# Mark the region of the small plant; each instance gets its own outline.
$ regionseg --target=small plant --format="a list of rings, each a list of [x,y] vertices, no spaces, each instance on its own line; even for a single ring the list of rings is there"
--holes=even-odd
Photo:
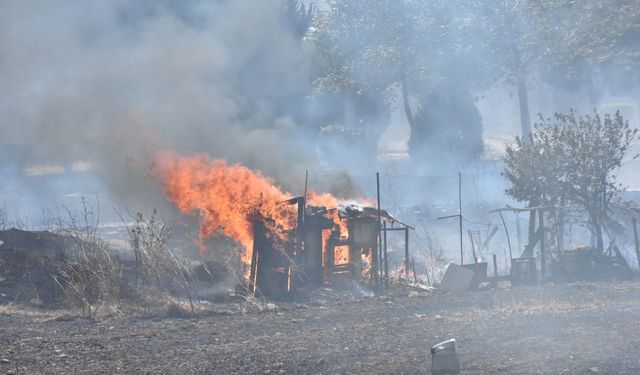
[[[424,239],[417,232],[416,235],[419,241],[417,243],[418,251],[418,255],[425,260],[425,268],[428,283],[431,285],[437,285],[442,276],[443,270],[447,263],[447,261],[444,250],[439,242],[426,228],[421,219],[420,223],[422,227],[422,232],[424,232]]]

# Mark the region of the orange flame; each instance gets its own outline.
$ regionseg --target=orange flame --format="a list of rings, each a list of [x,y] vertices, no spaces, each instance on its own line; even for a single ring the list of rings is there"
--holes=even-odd
[[[183,156],[168,152],[156,155],[151,171],[151,176],[159,179],[163,182],[165,195],[183,213],[200,214],[199,246],[202,254],[206,252],[204,241],[216,233],[220,233],[237,241],[244,249],[242,260],[245,264],[250,264],[253,244],[253,227],[249,215],[256,213],[266,218],[273,219],[278,227],[276,232],[282,233],[295,227],[297,220],[296,207],[282,202],[292,198],[292,194],[282,191],[270,178],[239,164],[229,165],[225,160],[211,159],[205,155]],[[338,200],[329,193],[320,194],[309,192],[309,204],[334,209],[338,208]],[[340,225],[337,213],[333,213],[334,221]]]

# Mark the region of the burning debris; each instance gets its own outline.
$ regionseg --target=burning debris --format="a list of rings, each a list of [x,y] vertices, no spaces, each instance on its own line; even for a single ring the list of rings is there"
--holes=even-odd
[[[157,156],[151,175],[163,180],[166,195],[183,213],[200,214],[199,244],[201,252],[211,251],[205,245],[205,240],[214,235],[225,235],[241,244],[243,252],[242,260],[247,270],[246,275],[250,292],[274,298],[285,298],[302,288],[311,288],[329,284],[340,284],[365,281],[377,284],[382,257],[380,229],[380,219],[393,223],[395,219],[385,211],[372,207],[373,202],[363,199],[357,202],[341,202],[333,195],[311,192],[306,196],[296,197],[279,189],[270,179],[241,165],[230,165],[221,160],[212,160],[204,156],[185,157],[166,153]]]

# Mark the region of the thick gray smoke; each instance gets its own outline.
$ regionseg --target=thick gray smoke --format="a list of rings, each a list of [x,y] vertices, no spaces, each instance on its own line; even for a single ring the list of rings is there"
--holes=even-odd
[[[304,169],[314,162],[314,153],[303,140],[299,124],[288,114],[296,114],[298,102],[290,98],[304,97],[311,83],[308,52],[303,41],[288,24],[282,0],[198,1],[129,1],[111,0],[96,2],[59,1],[19,1],[3,3],[0,18],[0,130],[2,136],[1,164],[23,167],[34,164],[63,165],[68,171],[74,161],[85,160],[93,163],[100,178],[113,196],[138,205],[160,188],[147,179],[147,169],[155,151],[167,149],[188,154],[203,153],[248,165],[274,178],[287,189],[299,188],[304,180]]]

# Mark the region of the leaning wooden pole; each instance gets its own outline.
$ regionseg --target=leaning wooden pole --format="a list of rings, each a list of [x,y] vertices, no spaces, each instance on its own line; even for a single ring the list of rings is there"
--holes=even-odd
[[[250,294],[256,294],[258,282],[258,263],[260,260],[258,256],[259,249],[258,240],[262,237],[261,228],[261,224],[254,220],[254,231],[253,229],[254,240],[252,250],[252,257],[250,267],[250,272],[248,289]]]
[[[640,269],[640,243],[638,235],[636,218],[634,217],[633,216],[632,220],[634,235],[635,248],[638,264]]]
[[[509,254],[510,260],[513,259],[512,252],[511,244],[510,239],[509,233],[507,228],[506,223],[504,219],[501,211],[498,211],[500,217],[504,227],[508,245],[509,250]]]

